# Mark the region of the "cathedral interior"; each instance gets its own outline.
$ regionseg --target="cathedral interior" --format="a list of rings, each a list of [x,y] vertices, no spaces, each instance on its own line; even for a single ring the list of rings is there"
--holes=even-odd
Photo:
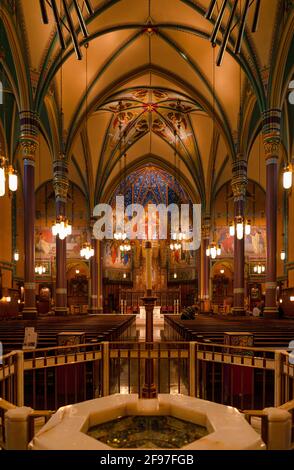
[[[0,449],[72,450],[76,437],[78,449],[124,448],[169,449],[214,449],[218,433],[222,449],[293,450],[294,382],[294,124],[294,0],[1,0],[0,9]],[[137,422],[144,400],[158,401],[160,409],[179,410],[156,421]],[[91,427],[76,430],[65,410],[72,405]],[[137,410],[138,416],[114,414],[111,409],[122,405],[124,399],[126,409]],[[234,409],[230,434],[220,428],[230,409]],[[182,434],[189,411],[194,413]],[[143,425],[147,428],[139,438],[136,433]],[[158,430],[158,435],[147,434],[150,427]],[[198,416],[206,412],[206,425]],[[59,438],[72,431],[73,438]]]

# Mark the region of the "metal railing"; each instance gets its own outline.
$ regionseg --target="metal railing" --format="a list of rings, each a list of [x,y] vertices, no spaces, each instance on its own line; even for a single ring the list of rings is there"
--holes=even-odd
[[[247,348],[209,343],[185,342],[172,342],[151,343],[152,349],[148,349],[149,344],[137,342],[110,342],[40,349],[32,351],[17,351],[3,356],[0,366],[0,396],[11,403],[30,406],[35,409],[55,410],[61,406],[115,393],[136,393],[140,395],[144,383],[145,359],[154,358],[154,378],[158,393],[181,393],[243,409],[262,409],[269,406],[278,406],[294,398],[294,367],[289,362],[289,356],[287,352],[256,348]]]

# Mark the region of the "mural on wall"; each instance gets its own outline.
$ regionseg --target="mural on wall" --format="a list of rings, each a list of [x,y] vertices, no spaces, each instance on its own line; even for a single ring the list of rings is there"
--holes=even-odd
[[[112,240],[108,240],[103,243],[103,258],[104,268],[131,269],[131,257],[130,253],[125,253],[122,255],[117,242]]]
[[[35,231],[35,253],[37,259],[50,259],[56,257],[56,246],[55,237],[52,236],[51,228],[42,228],[38,227]],[[81,246],[88,238],[88,232],[86,228],[76,229],[73,228],[73,232],[72,235],[67,237],[67,258],[80,258],[80,253]]]
[[[185,267],[190,266],[194,268],[196,263],[196,251],[180,250],[174,251],[168,250],[169,255],[169,264],[170,268]]]
[[[245,236],[245,252],[246,256],[253,258],[266,258],[266,227],[257,227],[253,226],[251,229],[251,234]],[[234,256],[234,237],[230,237],[228,226],[222,227],[217,227],[217,238],[222,247],[222,257]]]

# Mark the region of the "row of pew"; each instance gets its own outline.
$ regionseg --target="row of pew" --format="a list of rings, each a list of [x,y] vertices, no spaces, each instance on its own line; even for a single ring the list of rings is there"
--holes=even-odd
[[[165,315],[165,321],[183,340],[190,341],[208,342],[222,344],[224,340],[224,332],[249,332],[253,334],[254,340],[254,346],[264,348],[288,348],[290,341],[294,340],[294,320],[281,320],[262,318],[231,319],[213,316],[213,318],[205,315],[199,315],[193,320],[181,320],[181,317],[176,315]]]
[[[57,337],[60,332],[81,332],[85,333],[85,339],[86,343],[106,341],[117,341],[135,322],[135,315],[123,315],[103,314],[103,315],[64,317],[46,317],[35,320],[15,320],[0,322],[0,341],[2,342],[4,354],[13,350],[22,349],[26,327],[34,327],[38,335],[37,348],[47,348],[57,346]]]

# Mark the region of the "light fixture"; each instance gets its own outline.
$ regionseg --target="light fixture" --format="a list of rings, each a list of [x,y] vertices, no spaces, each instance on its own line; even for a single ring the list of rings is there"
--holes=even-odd
[[[236,218],[236,230],[237,238],[238,240],[242,240],[244,236],[244,225],[243,218],[240,216]]]
[[[251,221],[247,219],[245,225],[245,235],[250,235],[251,233]]]
[[[170,250],[173,251],[177,251],[181,250],[182,246],[181,243],[180,243],[174,242],[176,243],[171,243],[170,246]]]
[[[291,296],[290,299],[291,302],[294,302],[294,296]]]
[[[8,175],[8,189],[13,192],[17,191],[18,187],[18,177],[16,172],[13,167],[13,166],[8,164],[8,159],[3,156],[0,156],[0,197],[4,196],[6,192],[6,175]]]
[[[222,251],[221,246],[221,245],[215,242],[215,231],[214,229],[213,236],[213,241],[211,242],[206,250],[206,255],[207,257],[211,257],[211,259],[216,259],[217,256],[221,256]]]
[[[221,256],[219,255],[221,254],[221,250],[219,251],[219,249],[215,242],[212,242],[209,246],[207,250],[206,249],[206,254],[209,258],[209,255],[212,259],[216,259],[217,256]]]
[[[293,180],[293,171],[292,164],[289,164],[289,165],[285,167],[283,174],[283,188],[287,190],[291,189]]]
[[[19,252],[16,250],[15,249],[14,256],[14,261],[17,261],[15,262],[19,261]]]
[[[281,305],[283,303],[283,299],[280,299],[279,302]]]
[[[78,269],[76,269],[75,273],[78,274],[80,274],[80,270]]]
[[[125,240],[120,246],[121,247],[119,247],[122,254],[126,253],[131,251],[131,246],[129,242],[127,241],[129,240]]]
[[[35,268],[35,273],[39,275],[40,276],[41,276],[46,273],[46,267],[42,265],[36,265]]]
[[[4,196],[6,192],[6,177],[8,174],[8,187],[9,191],[14,192],[18,189],[18,179],[17,174],[13,167],[6,156],[2,155],[1,144],[0,145],[0,197]],[[0,101],[3,106],[4,104],[3,114],[4,114],[3,118],[4,126],[4,136],[6,133],[6,120],[5,97],[3,85],[3,79],[0,81],[1,85],[1,99]]]
[[[127,236],[127,234],[121,231],[118,231],[114,233],[114,239],[118,241],[124,240],[122,241],[126,240]]]
[[[264,274],[266,270],[265,265],[258,263],[260,264],[255,265],[253,269],[254,273],[258,274],[261,275],[259,274]]]
[[[174,277],[173,275],[174,279],[177,279],[177,273],[174,273]]]
[[[224,274],[225,272],[224,268],[223,270],[222,268],[220,271],[221,274]]]
[[[56,221],[52,226],[52,233],[54,237],[59,236],[60,240],[63,240],[68,236],[72,234],[72,226],[69,222],[66,216],[59,215],[56,220]]]
[[[234,237],[236,232],[238,240],[242,240],[244,238],[244,234],[246,235],[250,235],[251,233],[251,222],[249,219],[245,219],[241,216],[237,216],[235,220],[231,222],[229,226],[229,230],[230,236]]]
[[[280,257],[282,261],[285,261],[286,257],[286,253],[284,249],[283,249],[280,254]]]
[[[80,256],[85,258],[87,260],[94,256],[95,252],[93,248],[92,248],[90,243],[84,243],[80,251]]]
[[[229,230],[230,236],[233,237],[235,236],[235,225],[233,221],[230,223]]]

